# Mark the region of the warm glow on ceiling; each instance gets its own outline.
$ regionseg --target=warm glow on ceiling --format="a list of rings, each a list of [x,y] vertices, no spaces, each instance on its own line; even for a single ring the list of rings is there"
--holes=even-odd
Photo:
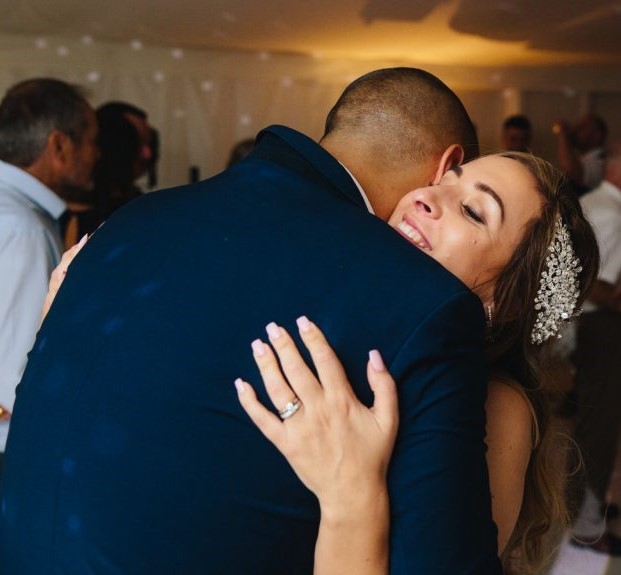
[[[516,0],[493,2],[486,0],[309,0],[302,2],[283,0],[175,0],[112,0],[104,11],[99,0],[54,0],[29,0],[12,3],[9,9],[0,7],[0,33],[10,33],[82,37],[85,33],[96,39],[127,42],[139,40],[151,44],[183,47],[300,53],[318,56],[363,59],[399,60],[420,64],[487,65],[523,65],[621,61],[621,1],[599,0],[580,2],[565,0],[544,0],[537,4]]]

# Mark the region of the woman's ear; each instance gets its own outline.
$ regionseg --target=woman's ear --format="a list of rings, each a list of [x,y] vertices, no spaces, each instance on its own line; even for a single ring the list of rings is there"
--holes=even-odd
[[[452,168],[461,164],[465,155],[463,148],[457,144],[452,144],[443,152],[432,183],[437,184],[445,173]]]

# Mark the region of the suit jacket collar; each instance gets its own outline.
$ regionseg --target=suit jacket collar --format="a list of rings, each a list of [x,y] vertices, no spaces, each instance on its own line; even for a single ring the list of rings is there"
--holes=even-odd
[[[268,160],[299,173],[306,178],[329,190],[333,193],[343,196],[348,200],[366,210],[366,205],[355,182],[344,167],[336,159],[313,140],[303,134],[285,126],[273,125],[262,130],[257,136],[255,149],[248,158],[263,159]]]

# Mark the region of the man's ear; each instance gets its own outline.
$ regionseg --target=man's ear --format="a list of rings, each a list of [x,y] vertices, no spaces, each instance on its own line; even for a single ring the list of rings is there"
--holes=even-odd
[[[71,142],[68,135],[58,130],[53,130],[48,136],[46,152],[47,151],[55,167],[62,168],[66,165],[70,158],[70,150]]]
[[[452,144],[444,151],[441,157],[436,170],[432,184],[437,184],[445,173],[452,168],[461,164],[465,155],[463,148],[457,144]]]

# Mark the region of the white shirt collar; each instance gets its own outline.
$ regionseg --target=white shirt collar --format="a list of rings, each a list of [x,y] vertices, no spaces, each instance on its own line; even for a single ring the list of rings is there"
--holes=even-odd
[[[359,182],[351,172],[343,163],[339,161],[342,167],[345,169],[352,179],[357,187],[368,210],[370,214],[375,214],[373,209],[368,198]]]
[[[0,180],[13,188],[47,213],[54,219],[58,219],[67,207],[65,202],[39,180],[25,171],[13,165],[0,160]]]

